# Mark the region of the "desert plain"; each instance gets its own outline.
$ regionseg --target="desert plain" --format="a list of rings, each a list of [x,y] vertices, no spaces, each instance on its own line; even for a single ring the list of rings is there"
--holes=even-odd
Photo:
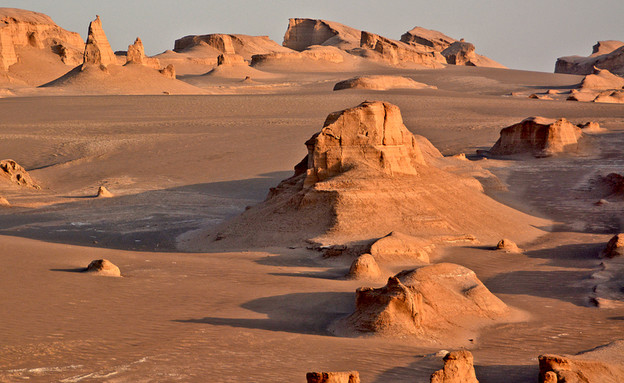
[[[0,151],[2,159],[13,159],[26,170],[39,189],[2,181],[0,191],[9,204],[0,208],[0,381],[73,382],[303,382],[310,371],[358,371],[362,382],[428,382],[432,373],[442,368],[445,351],[469,350],[479,382],[538,382],[540,354],[574,355],[624,338],[624,297],[617,290],[605,300],[597,291],[605,261],[600,255],[609,240],[622,230],[623,190],[609,190],[603,179],[624,167],[624,107],[618,103],[566,101],[590,73],[546,73],[508,69],[471,56],[476,65],[445,64],[436,49],[418,51],[423,60],[385,58],[389,48],[354,47],[345,47],[354,31],[331,27],[344,40],[270,49],[254,40],[235,53],[210,42],[163,53],[157,59],[177,68],[173,78],[144,63],[126,63],[130,51],[112,57],[106,66],[99,29],[93,32],[92,46],[67,66],[50,47],[16,46],[22,60],[6,68],[0,105]],[[430,264],[453,263],[472,270],[487,289],[510,309],[506,319],[484,324],[475,319],[459,329],[442,329],[436,335],[337,331],[356,309],[356,289],[365,286],[379,288],[400,271],[424,266],[421,258],[384,259],[381,277],[365,280],[346,277],[363,239],[379,238],[393,231],[419,232],[418,223],[404,222],[394,229],[376,228],[375,222],[391,222],[403,199],[411,204],[424,192],[445,197],[437,208],[453,231],[426,250]],[[348,219],[322,235],[314,216],[300,216],[296,207],[265,208],[276,186],[293,175],[293,168],[312,149],[304,143],[323,128],[328,114],[360,106],[364,101],[380,101],[398,108],[407,133],[425,137],[440,155],[417,139],[426,160],[414,166],[417,176],[395,172],[379,181],[370,172],[342,182],[364,193],[336,201]],[[597,122],[600,128],[583,130],[582,145],[555,155],[489,155],[502,130],[533,116],[567,120],[573,125]],[[420,177],[430,187],[413,197],[414,186],[368,215],[368,208],[396,186],[399,190],[405,177]],[[97,276],[83,271],[95,259],[108,259],[120,268],[122,277]],[[334,90],[335,84],[359,76],[374,76],[386,85]],[[619,354],[601,360],[614,369],[603,382],[616,382],[624,365]],[[494,249],[503,237],[514,241],[521,250],[508,252]],[[416,81],[418,86],[393,85],[398,76]],[[102,186],[113,194],[110,198],[95,197]],[[422,238],[446,235],[443,228]],[[531,94],[550,95],[549,99],[529,98]],[[608,279],[624,275],[618,268]],[[407,49],[395,41],[390,47]],[[427,170],[434,162],[440,170]]]

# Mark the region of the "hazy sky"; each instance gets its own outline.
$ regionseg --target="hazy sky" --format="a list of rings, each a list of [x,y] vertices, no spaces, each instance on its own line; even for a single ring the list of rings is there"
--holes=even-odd
[[[396,39],[404,32],[416,26],[438,30],[454,38],[463,38],[476,45],[477,51],[511,68],[553,72],[556,57],[567,55],[588,55],[597,40],[624,40],[624,0],[407,0],[403,1],[379,0],[342,1],[338,0],[217,0],[58,0],[4,0],[0,5],[37,11],[48,15],[63,28],[77,32],[86,37],[88,23],[99,13],[113,50],[124,50],[137,36],[141,37],[149,56],[173,48],[174,40],[189,34],[232,33],[269,36],[281,45],[288,18],[299,17],[327,19]]]

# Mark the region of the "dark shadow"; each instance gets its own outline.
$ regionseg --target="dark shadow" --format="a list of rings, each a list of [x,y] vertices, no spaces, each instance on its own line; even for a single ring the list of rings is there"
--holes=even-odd
[[[539,369],[537,362],[533,365],[487,365],[483,366],[479,365],[475,365],[475,374],[480,383],[501,383],[499,382],[512,383],[537,382],[538,379]]]
[[[575,244],[558,246],[554,248],[542,249],[523,252],[527,256],[533,258],[548,259],[549,261],[548,265],[563,267],[568,267],[585,268],[594,266],[598,259],[598,255],[605,245],[602,243],[589,243],[585,244]]]
[[[340,280],[344,279],[349,269],[341,268],[331,269],[326,271],[316,272],[289,273],[269,273],[269,275],[278,276],[298,277],[311,278],[323,279],[334,280]]]
[[[257,204],[265,199],[270,188],[277,185],[280,181],[292,175],[291,171],[268,173],[261,177],[239,180],[190,185],[110,198],[94,198],[90,196],[62,196],[73,200],[67,202],[36,208],[21,208],[5,209],[0,211],[0,234],[28,238],[56,243],[128,250],[153,251],[175,251],[175,237],[185,232],[201,228],[209,228],[243,212],[247,206]]]
[[[607,319],[614,320],[620,320],[624,321],[624,316],[617,316],[615,317],[610,317]]]
[[[253,261],[261,265],[269,266],[292,267],[327,267],[327,264],[321,263],[320,252],[316,252],[311,250],[305,254],[283,254],[267,256]]]
[[[83,273],[87,271],[87,268],[83,267],[84,268],[77,268],[59,269],[50,269],[50,271],[61,272],[81,273]]]
[[[320,293],[296,293],[257,299],[246,303],[240,306],[248,310],[267,315],[267,319],[237,318],[226,318],[210,317],[191,319],[179,319],[173,321],[183,323],[190,323],[232,327],[296,333],[300,334],[331,335],[327,329],[332,322],[353,312],[355,308],[355,302],[354,293],[340,292],[322,292]]]

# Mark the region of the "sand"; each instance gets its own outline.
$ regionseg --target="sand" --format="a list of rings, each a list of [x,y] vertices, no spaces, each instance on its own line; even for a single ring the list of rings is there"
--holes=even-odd
[[[175,248],[175,237],[188,231],[213,227],[265,198],[269,189],[292,174],[292,168],[306,153],[302,143],[318,130],[329,113],[357,105],[367,99],[381,99],[400,106],[405,125],[411,132],[425,136],[447,157],[462,153],[499,177],[499,186],[485,188],[488,195],[527,214],[547,219],[542,236],[518,244],[523,253],[494,252],[496,241],[437,248],[429,255],[432,262],[453,262],[472,269],[490,291],[515,310],[527,313],[523,321],[492,326],[468,341],[479,382],[524,382],[537,380],[537,356],[544,353],[573,354],[624,337],[624,309],[601,309],[587,305],[591,289],[582,283],[599,265],[598,253],[614,233],[621,231],[622,200],[598,206],[589,180],[623,168],[624,112],[620,105],[531,100],[526,97],[507,97],[512,92],[530,93],[573,89],[583,76],[454,66],[437,70],[407,70],[370,66],[322,72],[299,67],[292,72],[277,68],[260,68],[275,75],[259,79],[256,85],[240,85],[216,76],[203,76],[194,86],[220,95],[89,95],[89,84],[72,89],[67,96],[56,96],[44,89],[15,92],[25,96],[0,99],[0,151],[26,168],[43,188],[37,191],[0,185],[0,192],[13,206],[0,208],[0,340],[0,381],[168,381],[304,381],[306,372],[358,370],[363,382],[427,382],[431,374],[442,367],[441,357],[432,355],[447,345],[427,346],[406,339],[346,338],[331,335],[327,329],[334,321],[354,311],[355,288],[371,283],[344,278],[353,258],[323,259],[320,253],[304,248],[251,248],[221,252],[183,253]],[[475,150],[491,148],[503,128],[532,115],[567,119],[575,124],[596,121],[607,131],[591,135],[593,150],[581,157],[509,159],[476,159]],[[439,89],[332,92],[334,83],[357,74],[406,76]],[[122,270],[123,278],[94,278],[79,272],[94,259],[108,259]],[[114,198],[92,198],[100,185],[114,193]],[[386,271],[391,275],[411,266],[407,261]]]

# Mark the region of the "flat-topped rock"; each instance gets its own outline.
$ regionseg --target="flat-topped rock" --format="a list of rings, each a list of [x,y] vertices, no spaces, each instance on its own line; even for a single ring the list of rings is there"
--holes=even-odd
[[[368,76],[358,76],[336,83],[333,90],[354,89],[386,90],[393,89],[437,89],[437,87],[418,82],[410,78],[400,76],[378,75],[370,75]]]
[[[291,50],[276,43],[267,36],[253,36],[238,34],[226,34],[214,33],[216,34],[198,35],[192,35],[186,36],[175,41],[174,48],[174,52],[181,53],[192,53],[194,58],[203,57],[214,57],[215,59],[221,54],[237,54],[249,61],[253,55],[260,54],[266,54],[276,52],[290,52]]]
[[[392,261],[403,260],[413,260],[425,263],[429,263],[429,254],[435,246],[429,240],[409,235],[399,232],[393,231],[386,236],[379,239],[372,243],[369,252],[378,260]]]
[[[442,51],[447,48],[453,43],[457,41],[457,40],[435,30],[426,29],[418,26],[416,26],[401,36],[401,41],[407,43],[413,43],[430,47],[437,51]]]

